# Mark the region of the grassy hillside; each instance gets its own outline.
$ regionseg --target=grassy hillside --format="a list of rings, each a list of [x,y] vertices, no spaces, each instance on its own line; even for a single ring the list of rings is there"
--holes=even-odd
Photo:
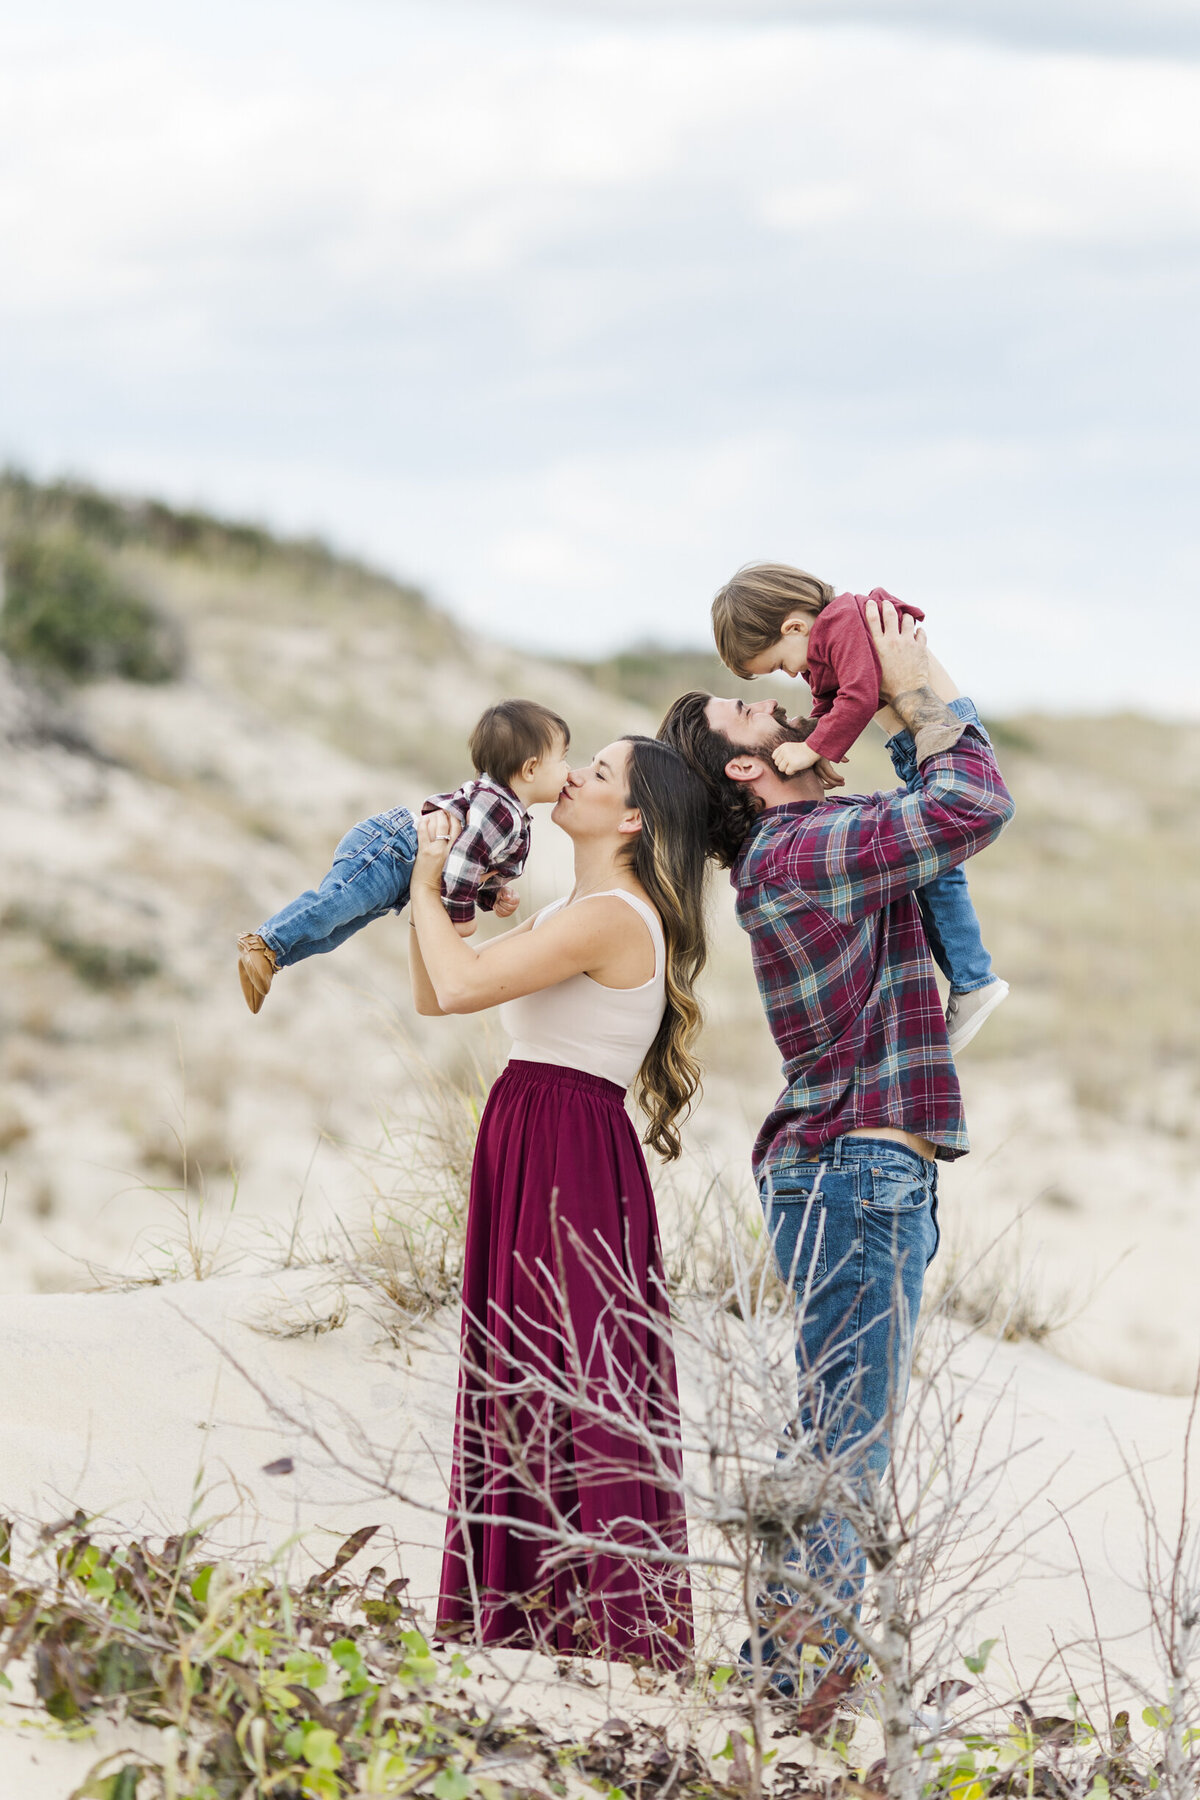
[[[573,661],[564,665],[593,682],[604,692],[632,700],[658,718],[677,695],[695,689],[748,698],[773,690],[773,683],[749,683],[729,673],[714,652],[670,648],[648,641],[611,656],[591,661]],[[792,693],[802,695],[802,690],[792,688]],[[787,698],[781,685],[779,693]]]
[[[596,663],[536,661],[463,633],[416,589],[313,544],[280,541],[261,529],[63,484],[43,488],[13,475],[0,480],[0,548],[10,577],[0,635],[0,843],[0,1177],[9,1183],[0,1236],[0,1282],[56,1288],[86,1279],[86,1258],[129,1266],[133,1247],[172,1220],[195,1237],[198,1213],[278,1232],[296,1208],[328,1224],[376,1202],[387,1163],[362,1153],[379,1139],[379,1117],[416,1103],[421,1056],[462,1071],[501,1049],[486,1020],[417,1021],[407,1000],[406,930],[384,920],[337,953],[285,973],[259,1019],[244,1012],[233,969],[233,939],[318,878],[349,822],[463,778],[467,730],[483,705],[508,692],[544,699],[569,717],[580,759],[620,731],[653,729],[664,705],[687,686],[731,687],[713,657],[646,646]],[[1131,1223],[1175,1270],[1190,1268],[1200,1039],[1200,964],[1192,944],[1200,902],[1200,728],[1126,718],[1000,720],[995,737],[1018,806],[1014,823],[970,871],[986,938],[1014,994],[970,1049],[964,1071],[977,1149],[953,1180],[982,1199],[981,1219],[1030,1204],[1072,1255],[1105,1217]],[[716,879],[706,1001],[706,1094],[692,1137],[744,1194],[747,1148],[780,1080],[724,877]],[[565,840],[539,819],[525,895],[540,904],[569,879]],[[893,784],[880,741],[863,740],[847,772],[852,790]],[[1156,1370],[1166,1354],[1148,1340],[1119,1367]],[[71,634],[89,606],[89,654],[76,657]],[[1143,1285],[1153,1314],[1162,1274],[1148,1264]]]
[[[640,709],[559,668],[470,640],[416,589],[313,545],[282,542],[256,528],[63,484],[43,488],[12,475],[0,482],[0,550],[7,577],[0,663],[0,1179],[8,1183],[0,1231],[0,1284],[59,1287],[87,1279],[85,1258],[127,1264],[141,1238],[230,1213],[271,1231],[307,1190],[306,1216],[329,1218],[371,1196],[378,1177],[348,1147],[375,1144],[380,1112],[407,1105],[415,1088],[404,1071],[427,1050],[443,1065],[469,1062],[482,1048],[474,1025],[429,1034],[410,1014],[403,922],[384,921],[337,955],[297,969],[257,1021],[244,1011],[235,977],[233,939],[321,877],[337,840],[354,820],[458,782],[469,773],[465,737],[483,705],[508,692],[552,702],[571,718],[580,752],[646,720]],[[142,633],[173,645],[169,668],[128,657]]]
[[[80,483],[39,485],[11,471],[0,478],[0,546],[71,546],[94,557],[105,579],[171,629],[176,661],[156,670],[181,697],[176,704],[124,682],[119,703],[103,683],[81,691],[62,670],[31,668],[70,729],[90,731],[105,752],[155,780],[197,785],[248,831],[299,847],[336,822],[305,779],[289,779],[286,751],[257,784],[237,765],[236,733],[198,729],[211,742],[202,750],[183,722],[201,694],[237,705],[358,767],[370,792],[385,795],[394,783],[425,789],[462,778],[465,734],[481,706],[501,692],[527,692],[569,713],[579,754],[615,730],[651,728],[671,698],[688,687],[761,694],[764,685],[735,682],[712,654],[644,644],[602,660],[533,661],[467,637],[420,590],[313,542],[281,539],[256,524],[224,520],[150,500],[117,498]],[[1174,1121],[1189,1094],[1200,1037],[1200,961],[1190,949],[1200,898],[1200,729],[1127,717],[1063,719],[1032,717],[992,722],[997,745],[1019,804],[1016,819],[998,846],[973,865],[972,885],[998,965],[1014,984],[1014,999],[979,1041],[979,1058],[1022,1057],[1049,1050],[1087,1104]],[[878,742],[863,741],[848,770],[852,787],[891,785],[891,772]]]
[[[990,921],[996,952],[1024,999],[997,1016],[998,1031],[979,1040],[985,1054],[1029,1054],[1048,1045],[1070,1075],[1079,1098],[1111,1115],[1153,1119],[1172,1132],[1193,1130],[1200,1045],[1200,959],[1196,954],[1196,926],[1200,916],[1200,727],[1117,716],[1091,719],[1025,718],[1009,723],[1016,746],[1001,752],[1019,808],[1001,843],[972,868],[972,884],[982,915]]]
[[[464,779],[465,737],[480,709],[499,693],[519,692],[574,708],[573,722],[584,737],[642,715],[556,663],[516,657],[501,647],[468,643],[453,620],[416,588],[315,542],[278,538],[256,524],[226,520],[152,500],[116,498],[84,484],[69,482],[40,485],[11,470],[0,477],[0,554],[11,569],[14,549],[64,552],[91,559],[99,583],[165,625],[175,644],[171,667],[153,672],[238,696],[280,725],[293,726],[368,766],[409,771],[427,790]],[[76,678],[97,672],[41,662],[3,641],[6,609],[0,616],[0,642],[29,674],[52,690],[66,711],[87,712],[88,697],[68,692]]]

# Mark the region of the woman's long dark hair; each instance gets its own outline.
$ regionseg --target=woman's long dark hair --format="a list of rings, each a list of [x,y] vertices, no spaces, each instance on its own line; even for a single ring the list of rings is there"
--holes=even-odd
[[[703,784],[676,749],[647,736],[630,736],[625,798],[641,815],[641,831],[630,841],[629,866],[660,916],[666,945],[666,1008],[658,1031],[638,1073],[636,1099],[650,1121],[644,1139],[668,1161],[678,1158],[682,1148],[677,1122],[685,1116],[701,1084],[701,1069],[692,1049],[702,1020],[694,989],[707,957],[704,909],[707,871],[707,798]]]

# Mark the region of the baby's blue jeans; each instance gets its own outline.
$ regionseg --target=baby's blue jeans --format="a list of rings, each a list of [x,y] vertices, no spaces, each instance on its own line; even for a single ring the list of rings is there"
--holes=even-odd
[[[931,953],[954,993],[964,993],[990,984],[994,978],[991,958],[983,944],[978,920],[969,892],[965,870],[961,864],[936,878],[916,894]],[[887,746],[896,774],[910,793],[920,784],[912,736],[906,730],[889,739]],[[950,702],[950,710],[985,733],[973,703],[967,697]]]
[[[411,812],[403,807],[369,818],[351,827],[336,847],[332,866],[317,888],[306,891],[259,927],[258,934],[274,953],[279,968],[334,949],[367,924],[390,911],[401,911],[407,903],[417,844],[416,826]]]

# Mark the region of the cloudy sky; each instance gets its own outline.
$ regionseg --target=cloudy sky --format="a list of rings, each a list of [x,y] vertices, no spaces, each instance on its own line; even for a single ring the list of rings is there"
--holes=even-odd
[[[988,706],[1200,708],[1197,314],[1200,268],[1200,0],[422,0],[192,0],[192,4],[0,0],[0,454],[43,475],[65,471],[310,531],[422,581],[457,614],[510,641],[595,652],[641,637],[703,642],[712,589],[743,560],[799,561],[847,588],[882,584],[926,607],[936,647]]]

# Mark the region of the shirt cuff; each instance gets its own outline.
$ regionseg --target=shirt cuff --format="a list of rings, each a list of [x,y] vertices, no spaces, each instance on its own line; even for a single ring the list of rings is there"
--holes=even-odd
[[[849,743],[845,742],[844,733],[834,727],[827,731],[824,729],[830,715],[826,715],[803,742],[820,756],[832,762],[840,761],[861,733],[851,737]]]
[[[963,721],[957,719],[952,723],[932,723],[921,725],[913,735],[914,756],[918,767],[923,767],[931,758],[949,751],[955,747],[967,728]]]
[[[947,703],[949,711],[955,715],[959,726],[953,737],[941,744],[940,749],[952,748],[967,732],[985,744],[990,742],[972,701],[965,696]],[[898,773],[901,772],[901,765],[922,762],[935,751],[926,748],[922,751],[918,749],[912,733],[905,727],[887,739],[885,746]]]

